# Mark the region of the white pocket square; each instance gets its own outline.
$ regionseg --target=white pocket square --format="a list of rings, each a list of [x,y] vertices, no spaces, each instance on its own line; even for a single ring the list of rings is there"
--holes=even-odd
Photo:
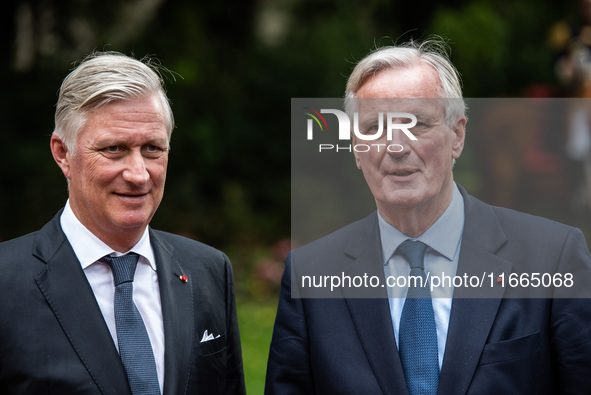
[[[203,336],[201,340],[202,343],[205,342],[216,339],[220,337],[220,335],[215,336],[212,334],[208,333],[208,330],[205,330]]]

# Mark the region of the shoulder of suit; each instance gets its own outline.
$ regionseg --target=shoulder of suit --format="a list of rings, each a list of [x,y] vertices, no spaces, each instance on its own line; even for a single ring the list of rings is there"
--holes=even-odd
[[[563,232],[567,233],[575,229],[574,227],[551,219],[507,208],[492,205],[485,203],[470,195],[470,199],[477,204],[489,208],[495,215],[499,222],[504,228],[508,227],[512,229],[519,230],[527,229],[533,231],[548,232],[546,231]]]
[[[31,279],[37,277],[40,272],[46,267],[45,263],[34,256],[33,253],[37,232],[33,232],[23,236],[0,243],[0,291],[4,296],[6,292],[12,292],[14,288],[17,284],[34,284]]]
[[[226,255],[221,251],[213,247],[193,239],[183,236],[160,230],[150,229],[155,242],[162,242],[169,245],[174,249],[176,254],[187,256],[195,255],[200,256],[208,256],[214,258],[219,258],[226,259]]]
[[[316,254],[320,251],[342,251],[353,242],[379,236],[377,221],[377,212],[374,211],[366,217],[345,226],[331,233],[320,238],[295,249],[293,252],[303,254],[312,252]]]
[[[580,229],[546,218],[484,203],[470,195],[468,205],[472,207],[467,209],[463,236],[464,241],[470,240],[479,243],[492,237],[498,237],[498,241],[507,240],[506,248],[512,247],[523,252],[529,250],[545,251],[549,254],[562,251],[566,242],[570,241],[581,248],[586,250],[586,244],[584,236]],[[502,233],[498,232],[499,228]]]
[[[0,242],[0,255],[3,259],[0,259],[0,265],[5,262],[12,257],[21,257],[26,255],[30,256],[35,240],[38,231],[36,231],[31,233],[12,239],[6,241]]]

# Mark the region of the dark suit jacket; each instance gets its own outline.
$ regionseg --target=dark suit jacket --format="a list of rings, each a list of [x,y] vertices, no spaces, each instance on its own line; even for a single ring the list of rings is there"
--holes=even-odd
[[[438,391],[439,395],[462,394],[591,394],[591,299],[539,298],[508,298],[506,287],[496,287],[489,298],[460,298],[462,290],[455,289]],[[354,298],[355,294],[344,288],[342,298],[300,299],[291,297],[291,259],[287,258],[268,364],[265,394],[408,394],[395,340],[386,292],[381,298]],[[488,205],[470,196],[460,187],[465,203],[465,223],[457,273],[527,273],[577,270],[576,277],[588,277],[591,261],[582,232],[577,229],[547,220]],[[345,267],[361,266],[384,276],[377,218],[376,213],[293,252],[291,256],[299,262],[314,261],[315,265],[334,266],[336,261]]]
[[[73,251],[59,224],[60,211],[47,225],[37,232],[0,244],[0,394],[131,394],[125,371],[91,288]],[[229,261],[223,253],[198,242],[164,232],[150,230],[151,243],[155,254],[162,305],[165,340],[164,394],[240,394],[245,392],[240,342],[235,308],[233,275]],[[199,342],[205,330],[221,337],[204,343]],[[189,282],[180,281],[179,275],[186,275]]]

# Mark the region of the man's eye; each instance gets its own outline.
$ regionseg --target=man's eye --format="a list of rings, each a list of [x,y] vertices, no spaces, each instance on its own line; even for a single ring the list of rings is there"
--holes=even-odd
[[[155,156],[159,156],[161,153],[165,151],[165,149],[157,145],[149,144],[142,147],[142,152],[143,150],[144,154]]]
[[[415,126],[411,129],[425,129],[429,128],[429,125],[425,123],[421,122],[417,122]]]
[[[371,125],[365,128],[364,129],[362,132],[364,134],[375,134],[379,132],[381,128],[382,129],[383,129],[383,125],[374,124],[376,125]]]
[[[106,151],[110,153],[116,153],[120,151],[121,149],[121,147],[117,146],[109,146],[105,148],[105,152]]]

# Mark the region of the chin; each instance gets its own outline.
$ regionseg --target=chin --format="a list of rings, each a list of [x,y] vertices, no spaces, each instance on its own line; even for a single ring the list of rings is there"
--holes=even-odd
[[[118,225],[119,228],[128,229],[134,229],[146,227],[152,217],[142,213],[133,213],[129,214],[123,215],[118,218],[116,218],[114,222]]]
[[[415,190],[400,190],[392,192],[385,197],[384,201],[387,205],[402,208],[415,206],[421,203],[424,199],[423,194],[419,193]]]

